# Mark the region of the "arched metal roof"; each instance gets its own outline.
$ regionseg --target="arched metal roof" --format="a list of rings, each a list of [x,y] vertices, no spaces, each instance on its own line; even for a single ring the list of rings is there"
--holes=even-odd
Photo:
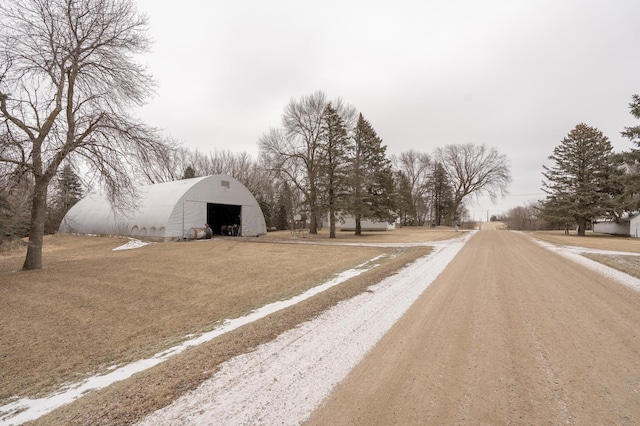
[[[144,186],[138,188],[139,197],[137,209],[127,213],[114,210],[103,194],[90,194],[73,206],[66,215],[60,226],[60,232],[160,238],[165,239],[184,238],[190,228],[204,226],[207,220],[207,203],[241,206],[241,236],[253,236],[266,234],[266,227],[264,217],[256,199],[243,184],[231,176],[221,174]]]

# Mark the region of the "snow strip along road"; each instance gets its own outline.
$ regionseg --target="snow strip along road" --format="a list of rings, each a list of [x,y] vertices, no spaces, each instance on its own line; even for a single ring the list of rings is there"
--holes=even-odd
[[[172,404],[148,416],[139,425],[194,424],[255,425],[260,424],[298,424],[308,419],[313,410],[328,396],[331,391],[363,358],[445,268],[475,232],[470,232],[463,237],[435,243],[433,252],[402,269],[397,273],[370,287],[368,291],[336,305],[315,319],[286,332],[273,341],[258,347],[255,351],[235,357],[221,365],[220,371],[194,391],[187,393]]]
[[[110,368],[108,373],[91,377],[82,382],[69,385],[51,395],[35,399],[23,398],[0,407],[0,426],[12,426],[36,419],[83,396],[86,392],[104,388],[114,383],[130,378],[134,374],[149,369],[182,352],[190,347],[204,343],[242,326],[258,320],[278,311],[294,305],[377,266],[379,259],[387,255],[379,255],[353,268],[343,271],[330,280],[303,293],[286,300],[271,303],[260,308],[243,317],[225,320],[223,324],[210,331],[197,336],[185,336],[185,342],[161,352],[148,359],[144,359],[119,367]],[[119,249],[129,249],[142,246],[133,241],[133,244],[126,244]]]
[[[640,256],[640,254],[632,252],[624,252],[569,246],[558,246],[532,237],[528,237],[533,241],[539,245],[559,255],[569,259],[588,268],[598,272],[620,283],[637,291],[640,291],[640,279],[634,277],[625,273],[586,257],[583,255],[588,253],[618,256]]]

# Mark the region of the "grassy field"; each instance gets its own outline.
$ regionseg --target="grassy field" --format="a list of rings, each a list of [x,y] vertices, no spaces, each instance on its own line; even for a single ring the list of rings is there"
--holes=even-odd
[[[239,317],[270,302],[287,299],[327,280],[337,272],[353,267],[368,259],[384,253],[394,254],[398,259],[387,258],[383,262],[398,266],[428,252],[428,248],[405,249],[338,245],[337,242],[388,242],[438,240],[455,236],[451,231],[407,230],[394,233],[365,233],[365,237],[357,238],[342,232],[337,240],[329,240],[325,232],[309,238],[293,238],[289,232],[274,233],[257,239],[224,239],[152,244],[133,250],[112,251],[129,240],[120,238],[78,236],[59,234],[45,237],[44,268],[38,271],[19,272],[25,254],[22,247],[0,254],[0,349],[0,404],[16,396],[33,396],[54,390],[62,383],[74,382],[113,366],[150,356],[179,342],[188,335],[208,331],[226,318]],[[325,242],[329,244],[283,244],[286,242]]]
[[[151,244],[134,250],[112,251],[129,240],[120,238],[77,236],[61,234],[45,237],[44,268],[38,271],[19,272],[25,254],[23,246],[0,255],[0,405],[18,397],[43,395],[56,389],[62,384],[74,382],[112,367],[150,356],[183,341],[187,335],[208,331],[225,319],[241,316],[268,303],[289,298],[323,282],[335,274],[381,254],[388,254],[378,267],[302,303],[192,349],[148,371],[103,390],[96,392],[39,420],[40,424],[127,424],[162,406],[214,374],[220,363],[271,339],[290,328],[317,315],[339,301],[352,297],[404,265],[429,252],[429,247],[406,247],[402,248],[344,245],[339,243],[386,243],[434,241],[461,236],[449,229],[404,228],[391,232],[369,232],[360,238],[345,232],[330,240],[326,231],[302,239],[282,230],[256,239],[235,238]],[[581,238],[553,233],[535,233],[536,237],[559,244],[579,245],[594,244],[602,248],[640,253],[640,242],[608,237]],[[289,244],[295,242],[320,244]]]

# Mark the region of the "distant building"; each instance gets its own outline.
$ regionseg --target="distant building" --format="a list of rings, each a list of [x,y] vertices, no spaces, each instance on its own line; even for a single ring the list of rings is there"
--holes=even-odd
[[[266,235],[266,226],[263,214],[255,198],[243,184],[231,176],[220,174],[216,175],[143,186],[138,188],[140,196],[137,208],[130,212],[114,211],[106,197],[100,194],[90,194],[73,206],[63,220],[59,228],[60,232],[87,234],[114,235],[166,240],[187,238],[194,228],[203,228],[207,223],[215,234],[246,236]]]
[[[396,229],[396,223],[389,223],[385,221],[377,221],[366,219],[361,219],[361,231],[387,231]],[[342,231],[355,231],[355,218],[349,215],[346,215],[336,220],[336,229],[340,229]],[[329,227],[329,217],[328,214],[322,220],[323,227]]]
[[[617,222],[611,219],[594,221],[593,226],[593,231],[595,232],[616,235],[638,238],[640,238],[640,213],[635,213],[622,218]]]

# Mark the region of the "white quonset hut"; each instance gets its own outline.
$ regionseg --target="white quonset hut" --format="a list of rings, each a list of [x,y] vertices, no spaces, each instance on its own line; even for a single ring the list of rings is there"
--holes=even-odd
[[[245,186],[233,177],[222,174],[144,186],[138,189],[140,197],[137,209],[129,213],[115,212],[105,196],[94,194],[88,195],[72,207],[64,218],[59,228],[60,232],[87,234],[115,235],[150,238],[167,240],[187,238],[191,228],[201,228],[209,224],[215,234],[221,234],[229,229],[238,229],[238,236],[256,236],[266,234],[266,226],[263,214],[255,198]]]

